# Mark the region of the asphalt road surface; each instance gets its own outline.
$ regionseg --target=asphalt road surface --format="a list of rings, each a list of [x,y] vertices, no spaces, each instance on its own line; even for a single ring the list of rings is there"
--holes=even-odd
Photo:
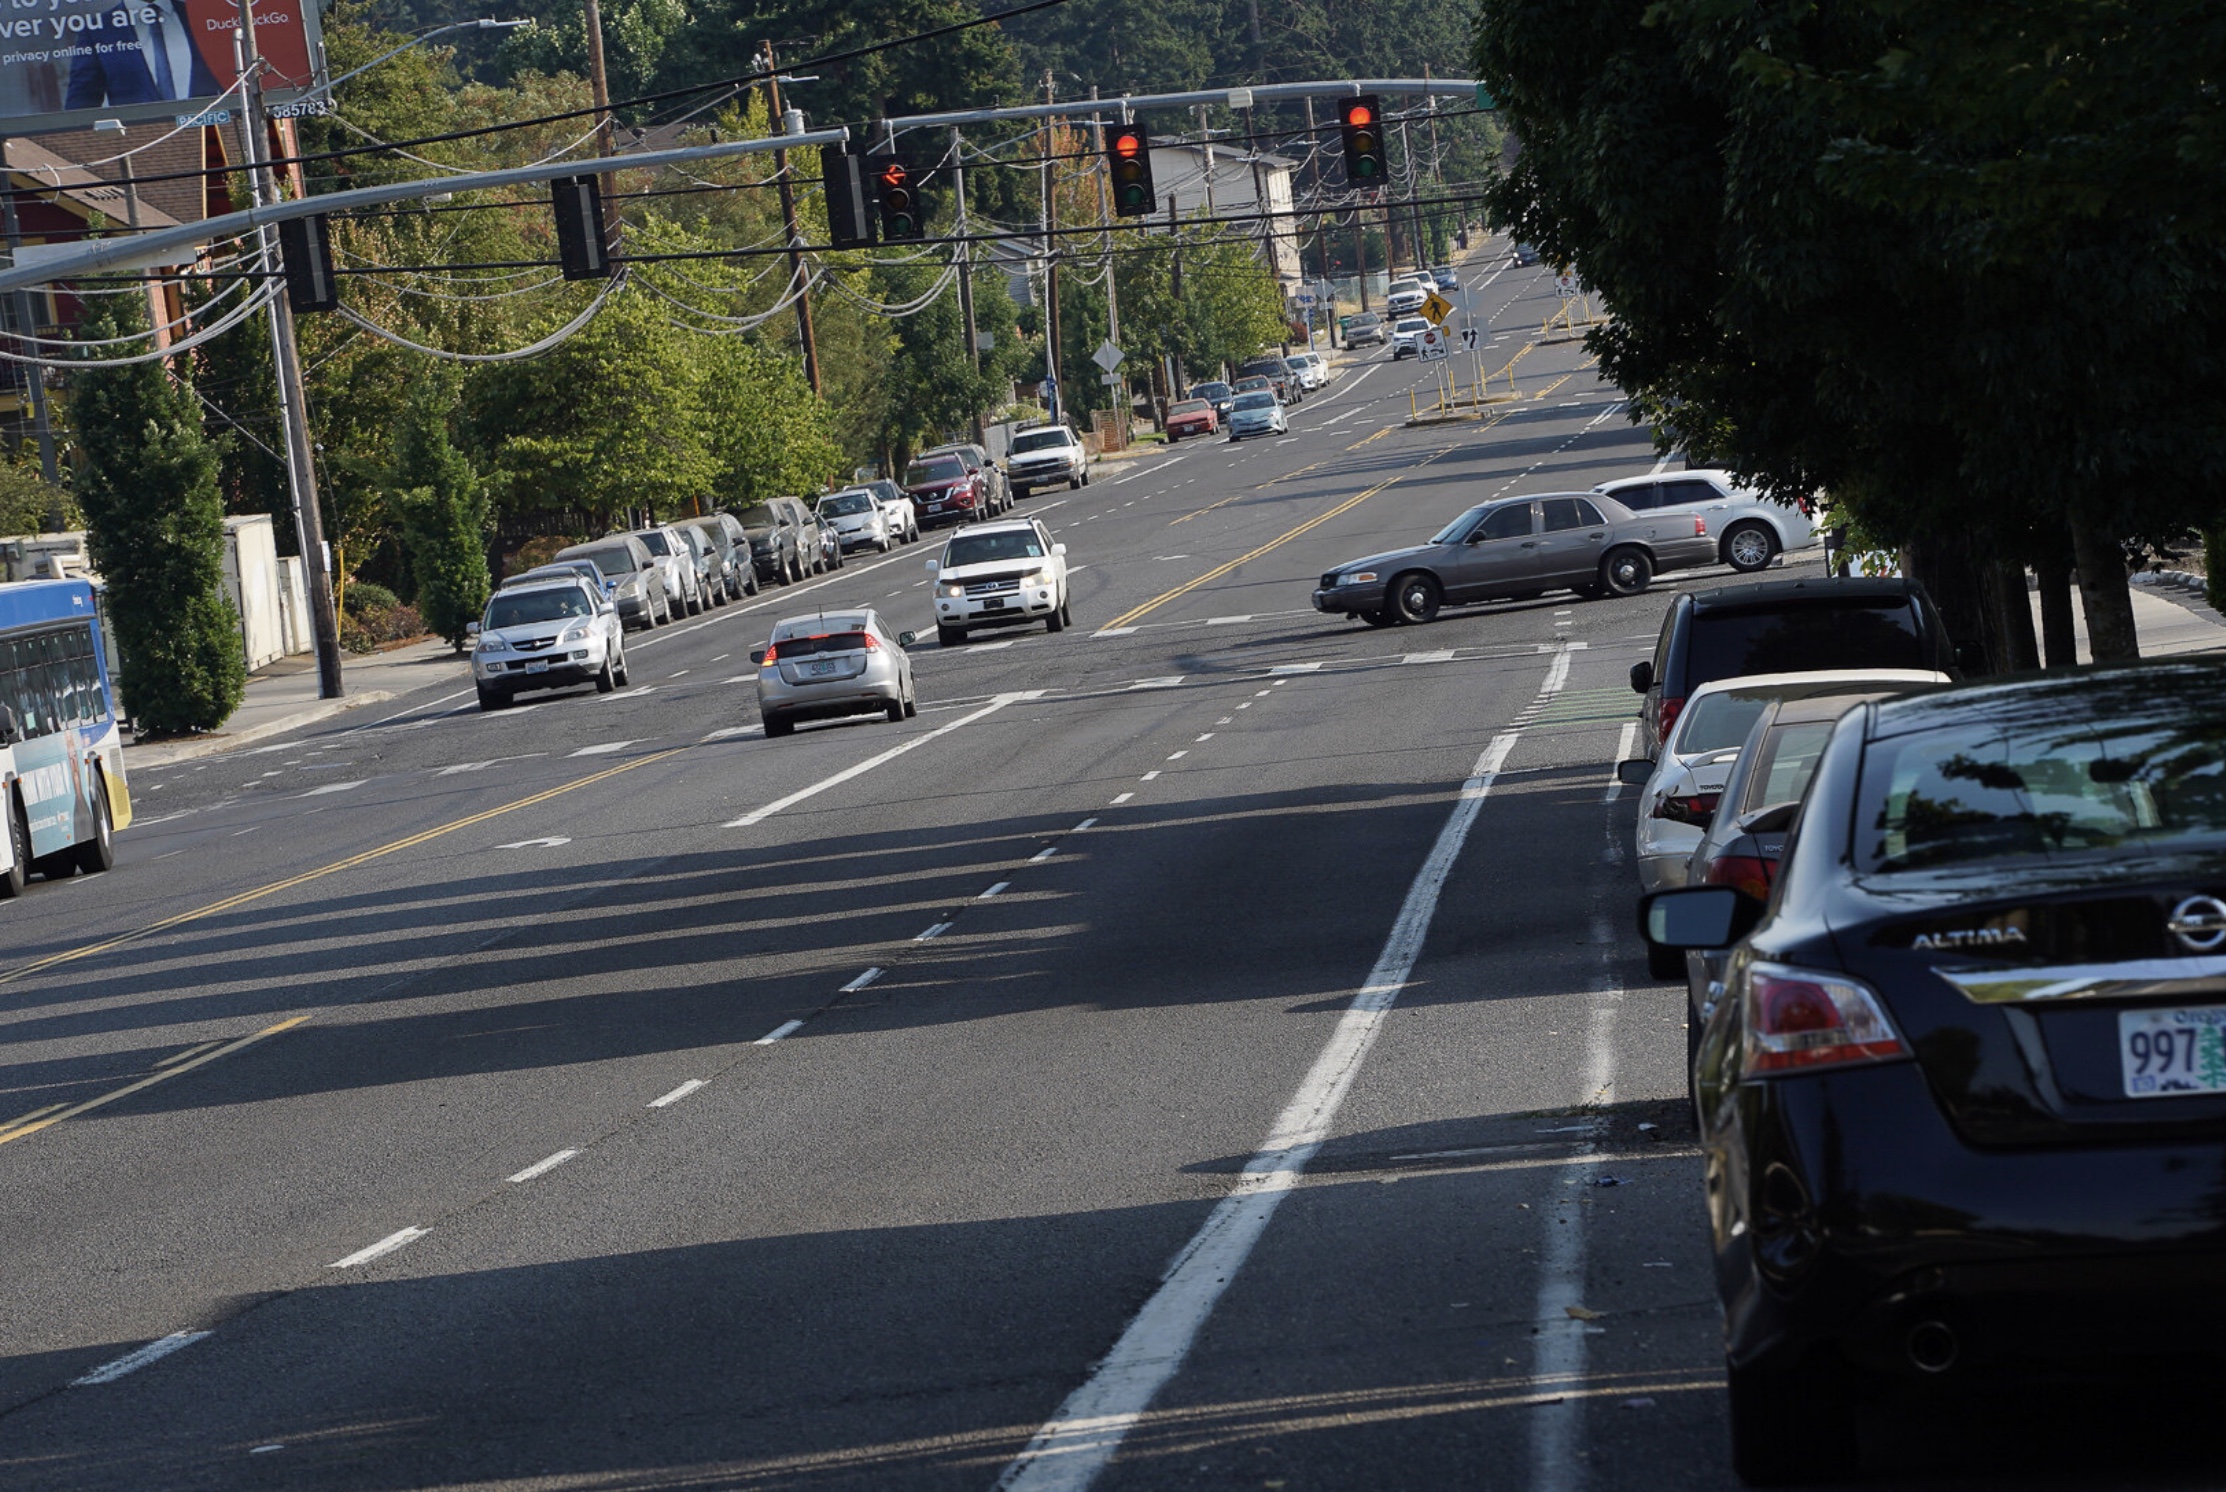
[[[1650,643],[1675,577],[1627,602],[1552,596],[1383,631],[1311,612],[1312,580],[1334,562],[1423,536],[1473,501],[1645,472],[1656,457],[1572,342],[1527,347],[1555,299],[1545,270],[1476,267],[1461,300],[1525,395],[1486,421],[1406,429],[1418,364],[1361,361],[1295,411],[1289,439],[1187,444],[1024,503],[1070,545],[1076,628],[916,648],[922,715],[759,734],[748,654],[782,614],[864,602],[933,638],[924,544],[631,641],[633,688],[561,695],[492,715],[435,690],[281,741],[134,777],[140,816],[109,875],[43,884],[1,912],[0,1487],[57,1488],[1339,1487],[1717,1488],[1731,1485],[1697,1166],[1682,1098],[1682,991],[1650,982],[1628,927],[1630,803],[1610,784],[1636,706],[1624,674]],[[1882,1465],[1925,1449],[1925,1435],[1881,1433]]]

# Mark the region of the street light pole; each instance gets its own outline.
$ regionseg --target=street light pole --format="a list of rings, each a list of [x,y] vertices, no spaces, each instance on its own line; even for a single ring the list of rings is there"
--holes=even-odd
[[[974,300],[970,241],[957,244],[960,300],[970,366],[978,375],[980,368],[980,351]],[[960,128],[954,124],[950,129],[955,214],[954,235],[963,239],[967,233],[967,211],[964,157]],[[986,445],[982,413],[978,405],[973,412],[971,424],[975,445]]]
[[[779,199],[789,251],[788,258],[791,269],[791,285],[797,287],[796,309],[800,341],[809,385],[815,396],[823,391],[812,318],[808,282],[805,278],[798,223],[787,150],[778,150],[775,157]],[[775,131],[782,135],[791,133],[780,93],[780,82],[773,45],[768,41],[763,49]],[[798,115],[797,131],[802,129],[802,115]]]
[[[331,567],[319,508],[307,418],[305,391],[290,301],[282,287],[267,302],[278,379],[279,413],[286,440],[288,484],[294,511],[298,545],[306,572],[321,698],[336,699],[344,693]],[[235,35],[237,71],[243,82],[243,133],[253,199],[258,208],[279,197],[278,184],[269,164],[260,74],[262,63],[256,44],[251,0],[237,0],[239,28]],[[257,231],[265,271],[277,265],[275,230],[267,227]]]

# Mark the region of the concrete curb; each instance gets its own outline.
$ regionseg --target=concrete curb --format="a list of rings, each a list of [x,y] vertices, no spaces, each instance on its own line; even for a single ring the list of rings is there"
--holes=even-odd
[[[286,715],[232,731],[220,731],[192,739],[126,746],[125,768],[154,768],[225,752],[324,720],[364,705],[387,702],[396,696],[386,690],[366,690],[334,700],[322,700]]]

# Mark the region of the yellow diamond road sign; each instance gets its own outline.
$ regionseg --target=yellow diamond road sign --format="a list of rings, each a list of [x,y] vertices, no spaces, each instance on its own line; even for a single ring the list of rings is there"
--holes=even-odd
[[[1436,325],[1442,326],[1447,318],[1455,310],[1453,304],[1438,293],[1431,291],[1421,308],[1423,314]]]

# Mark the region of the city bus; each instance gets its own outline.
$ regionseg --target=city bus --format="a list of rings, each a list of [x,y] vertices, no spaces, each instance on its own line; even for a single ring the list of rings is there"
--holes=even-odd
[[[104,871],[113,863],[113,833],[131,822],[131,808],[122,755],[120,731],[93,586],[84,580],[44,580],[0,585],[0,809],[7,826],[0,838],[0,900],[18,895],[33,871],[52,879]]]

